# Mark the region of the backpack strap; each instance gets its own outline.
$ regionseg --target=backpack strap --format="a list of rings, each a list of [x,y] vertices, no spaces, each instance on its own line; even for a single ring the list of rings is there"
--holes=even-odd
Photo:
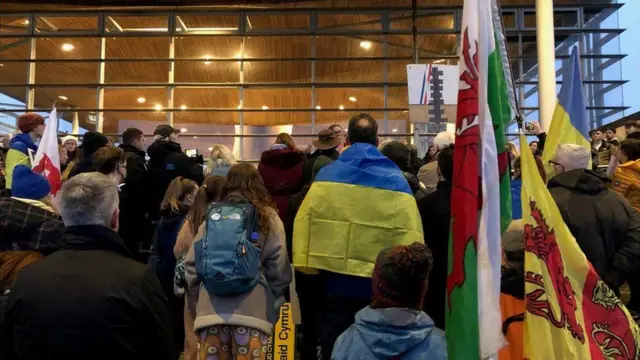
[[[508,331],[509,326],[513,323],[516,322],[523,322],[524,320],[524,313],[520,313],[509,317],[503,322],[502,329],[504,335],[506,335]]]

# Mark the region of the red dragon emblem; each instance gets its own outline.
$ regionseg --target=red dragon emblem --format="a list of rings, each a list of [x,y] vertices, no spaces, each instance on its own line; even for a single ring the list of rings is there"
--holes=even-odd
[[[464,253],[471,241],[477,249],[477,223],[480,200],[479,144],[480,138],[478,119],[479,110],[478,105],[478,63],[477,42],[475,42],[476,53],[471,56],[471,45],[469,40],[468,29],[465,29],[462,46],[462,55],[464,59],[464,70],[460,76],[460,89],[458,95],[458,102],[456,122],[456,150],[454,154],[454,168],[452,192],[452,200],[451,215],[453,220],[452,227],[451,270],[447,280],[447,298],[451,310],[451,294],[455,288],[463,285],[465,281]]]
[[[47,154],[45,153],[38,164],[33,168],[33,171],[41,174],[46,177],[51,186],[51,193],[54,197],[61,187],[61,183],[62,183],[60,171],[53,163]]]
[[[560,328],[567,328],[573,337],[584,343],[585,339],[584,329],[579,324],[576,316],[577,304],[574,291],[568,277],[565,274],[564,265],[560,251],[558,247],[554,230],[549,228],[542,213],[534,201],[530,201],[531,215],[534,219],[537,226],[525,225],[525,250],[534,254],[545,264],[557,299],[560,312],[559,316],[554,315],[549,299],[540,299],[546,295],[545,283],[542,275],[527,271],[525,275],[525,282],[536,285],[536,289],[526,294],[526,308],[529,313],[545,318],[554,326]]]

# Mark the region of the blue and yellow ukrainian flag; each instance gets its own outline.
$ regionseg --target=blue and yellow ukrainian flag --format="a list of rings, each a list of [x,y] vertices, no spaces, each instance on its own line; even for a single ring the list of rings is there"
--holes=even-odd
[[[557,146],[561,144],[574,144],[583,146],[590,150],[589,131],[589,121],[586,108],[586,104],[583,92],[583,86],[580,71],[579,58],[577,47],[573,46],[572,50],[569,65],[564,68],[562,79],[563,82],[548,133],[542,158],[545,164],[555,156]]]
[[[393,162],[381,154],[374,145],[356,143],[343,152],[338,160],[322,169],[317,176],[300,208],[295,220],[293,236],[293,262],[295,267],[302,271],[324,270],[347,275],[371,277],[378,253],[383,249],[398,245],[405,245],[424,241],[421,220],[415,199],[403,174]]]

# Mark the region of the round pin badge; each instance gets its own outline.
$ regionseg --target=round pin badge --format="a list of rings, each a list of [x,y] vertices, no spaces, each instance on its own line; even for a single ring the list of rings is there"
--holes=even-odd
[[[212,216],[212,220],[215,221],[216,221],[220,220],[221,216],[219,213],[214,213]]]

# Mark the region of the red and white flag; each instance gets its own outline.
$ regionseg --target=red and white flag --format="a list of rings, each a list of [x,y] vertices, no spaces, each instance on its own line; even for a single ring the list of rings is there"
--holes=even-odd
[[[57,111],[54,105],[49,117],[48,122],[34,159],[32,163],[34,172],[41,173],[48,181],[51,187],[51,194],[55,197],[61,186],[61,176],[59,150],[57,132],[58,126]]]

